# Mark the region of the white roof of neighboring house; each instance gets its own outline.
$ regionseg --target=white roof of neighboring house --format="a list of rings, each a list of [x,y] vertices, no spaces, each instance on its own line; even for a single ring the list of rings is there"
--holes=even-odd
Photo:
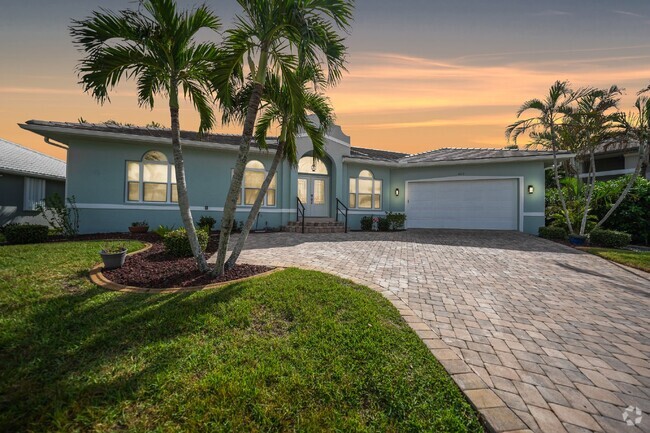
[[[0,139],[0,172],[18,174],[27,176],[60,180],[65,180],[66,176],[66,164],[65,162],[55,158],[6,140]]]

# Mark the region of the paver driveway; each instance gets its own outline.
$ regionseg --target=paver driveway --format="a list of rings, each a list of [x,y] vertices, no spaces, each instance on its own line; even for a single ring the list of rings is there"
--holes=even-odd
[[[411,230],[395,233],[302,234],[284,233],[250,235],[241,257],[242,262],[317,269],[365,283],[380,290],[392,300],[492,426],[498,430],[530,430],[556,433],[593,431],[624,432],[650,431],[650,282],[646,273],[634,272],[601,259],[557,244],[520,233],[446,230]],[[629,427],[623,420],[623,414],[628,405],[642,410],[641,422]],[[636,413],[629,413],[628,420],[638,421]]]

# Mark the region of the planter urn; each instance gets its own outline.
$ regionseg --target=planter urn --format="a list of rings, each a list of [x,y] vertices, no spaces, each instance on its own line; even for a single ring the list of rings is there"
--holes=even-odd
[[[126,256],[127,252],[127,249],[123,249],[122,251],[115,253],[108,253],[103,251],[99,251],[101,256],[104,264],[104,269],[111,270],[109,269],[114,269],[122,267],[125,261]]]
[[[586,237],[581,235],[569,235],[569,241],[572,245],[577,246],[581,246],[585,245],[586,241]]]
[[[149,226],[130,226],[129,228],[129,232],[131,233],[135,233],[139,234],[143,233],[147,233],[149,229]]]

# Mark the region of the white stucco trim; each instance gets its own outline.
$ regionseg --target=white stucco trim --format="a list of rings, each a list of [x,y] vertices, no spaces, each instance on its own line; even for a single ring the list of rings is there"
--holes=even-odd
[[[524,212],[524,217],[544,217],[546,216],[544,212]]]
[[[629,169],[624,169],[605,171],[596,172],[595,175],[596,177],[605,176],[612,176],[628,174],[634,173],[635,169],[636,168],[627,168]],[[578,176],[581,178],[587,178],[591,175],[588,173],[583,173]]]
[[[352,209],[348,211],[349,216],[350,215],[373,215],[386,214],[386,211],[380,209],[376,209],[360,210],[359,209],[353,210]]]
[[[410,183],[442,182],[465,181],[494,180],[517,179],[518,180],[519,192],[518,231],[523,232],[524,230],[524,177],[522,176],[452,176],[454,177],[433,178],[425,179],[409,180],[405,181],[405,201],[404,212],[406,212],[408,201],[409,188],[408,187]]]
[[[94,203],[76,203],[78,209],[118,210],[136,210],[159,211],[178,211],[178,206],[166,204],[116,204]],[[260,208],[260,213],[295,213],[297,209]],[[223,212],[224,208],[220,207],[191,206],[190,211],[210,211]],[[252,207],[238,207],[236,211],[239,212],[249,212]]]
[[[326,134],[325,133],[325,138],[342,145],[347,147],[351,147],[351,144],[342,140],[339,139]],[[305,138],[309,136],[305,133],[299,133],[301,134],[297,134],[297,138]]]

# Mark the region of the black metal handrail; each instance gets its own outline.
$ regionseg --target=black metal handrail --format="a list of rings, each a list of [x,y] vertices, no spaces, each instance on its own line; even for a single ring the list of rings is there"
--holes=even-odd
[[[297,222],[300,222],[301,220],[300,218],[302,217],[302,233],[306,232],[305,231],[305,207],[299,197],[295,197],[297,198]]]
[[[349,210],[347,206],[337,198],[336,199],[337,203],[336,214],[336,222],[340,221],[339,220],[339,213],[341,213],[345,218],[345,223],[344,225],[346,234],[348,231],[348,212]],[[340,208],[342,207],[343,209]]]

